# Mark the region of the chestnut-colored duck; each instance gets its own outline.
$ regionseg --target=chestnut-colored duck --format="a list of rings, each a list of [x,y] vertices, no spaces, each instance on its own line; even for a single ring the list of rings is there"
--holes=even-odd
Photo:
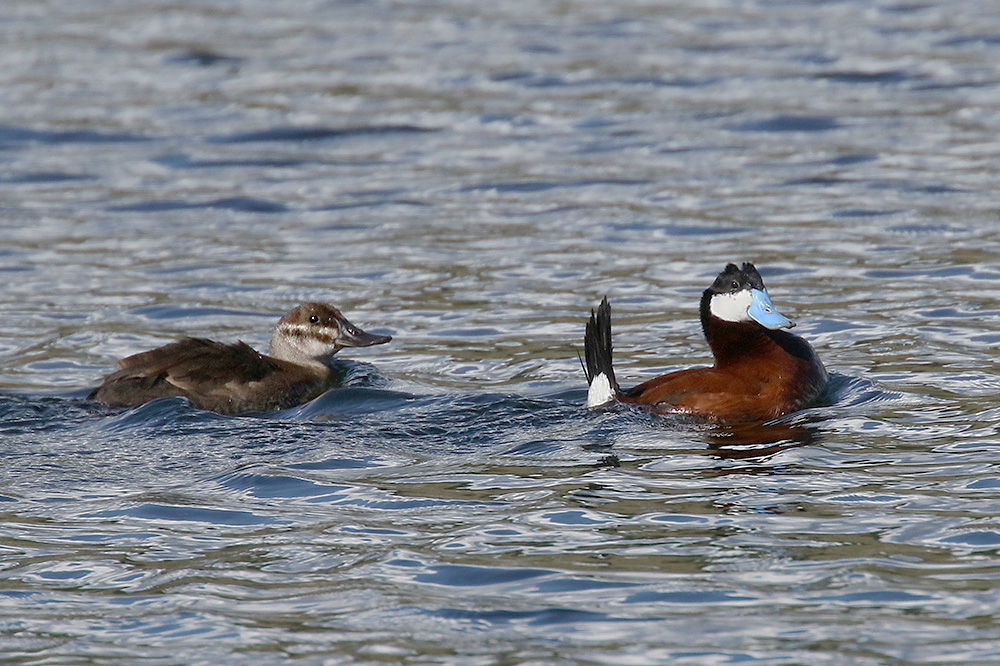
[[[701,325],[716,362],[712,367],[691,368],[667,373],[629,389],[621,389],[616,381],[612,365],[611,322],[610,306],[605,296],[596,313],[592,311],[585,335],[585,369],[589,385],[588,406],[597,406],[612,400],[640,405],[661,413],[686,413],[726,422],[767,421],[815,404],[825,392],[828,382],[826,370],[808,342],[784,330],[795,324],[775,310],[759,273],[751,262],[739,267],[729,263],[702,296],[700,304]]]
[[[111,407],[132,407],[160,397],[179,396],[188,398],[195,407],[225,414],[236,414],[284,409],[309,401],[330,388],[333,379],[329,361],[342,347],[365,347],[389,342],[392,337],[367,333],[354,325],[336,308],[326,303],[308,302],[295,307],[280,319],[272,335],[269,355],[263,355],[241,341],[227,344],[201,338],[186,338],[155,349],[130,356],[118,362],[117,367],[88,397]]]

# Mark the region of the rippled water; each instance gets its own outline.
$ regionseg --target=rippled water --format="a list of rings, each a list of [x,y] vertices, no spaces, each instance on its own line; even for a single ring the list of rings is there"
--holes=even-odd
[[[996,358],[1000,313],[993,290],[1000,275],[1000,15],[993,2],[509,2],[491,3],[97,1],[10,2],[0,13],[0,500],[0,657],[22,664],[880,664],[1000,663],[1000,485]],[[697,323],[697,297],[726,262],[755,260],[778,307],[795,318],[834,376],[832,401],[761,432],[733,433],[616,408],[588,412],[577,352],[587,312],[607,293],[615,308],[616,368],[626,386],[709,357]],[[170,399],[123,412],[102,409],[82,399],[116,359],[187,334],[245,341],[263,349],[278,315],[303,299],[333,301],[365,329],[394,335],[391,345],[342,352],[347,384],[298,409],[260,416],[221,417]]]

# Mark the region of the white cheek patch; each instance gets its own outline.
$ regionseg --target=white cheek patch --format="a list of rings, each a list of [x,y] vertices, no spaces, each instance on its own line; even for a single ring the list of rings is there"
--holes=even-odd
[[[710,310],[711,314],[721,320],[729,322],[744,322],[751,321],[748,311],[752,303],[752,294],[750,290],[745,289],[735,293],[715,294],[710,301]]]

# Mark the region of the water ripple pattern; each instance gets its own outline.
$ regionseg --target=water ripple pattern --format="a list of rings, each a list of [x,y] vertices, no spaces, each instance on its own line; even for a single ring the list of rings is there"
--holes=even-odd
[[[606,664],[887,666],[1000,663],[1000,466],[997,281],[1000,276],[1000,13],[993,2],[538,2],[94,1],[9,2],[0,14],[0,555],[0,662],[23,664],[348,664],[531,665]],[[710,359],[697,320],[697,298],[726,262],[755,261],[778,308],[796,320],[832,373],[829,402],[760,429],[736,431],[614,407],[588,411],[578,354],[587,313],[607,294],[614,306],[616,372],[625,385]],[[332,301],[363,329],[393,335],[392,344],[340,352],[346,383],[308,404],[276,413],[225,418],[168,398],[128,410],[106,410],[83,399],[117,359],[188,334],[265,348],[278,316],[303,299]]]

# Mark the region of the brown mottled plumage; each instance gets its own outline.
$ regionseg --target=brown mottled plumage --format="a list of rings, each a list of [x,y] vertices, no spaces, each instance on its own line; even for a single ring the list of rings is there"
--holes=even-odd
[[[328,362],[337,351],[346,346],[359,347],[387,343],[391,337],[366,333],[352,324],[334,307],[325,303],[309,302],[297,306],[280,319],[272,335],[270,355],[261,354],[242,342],[227,344],[201,338],[188,338],[122,359],[89,398],[114,407],[136,406],[160,397],[185,396],[197,407],[226,414],[234,414],[287,408],[312,399],[330,387],[331,372]]]

